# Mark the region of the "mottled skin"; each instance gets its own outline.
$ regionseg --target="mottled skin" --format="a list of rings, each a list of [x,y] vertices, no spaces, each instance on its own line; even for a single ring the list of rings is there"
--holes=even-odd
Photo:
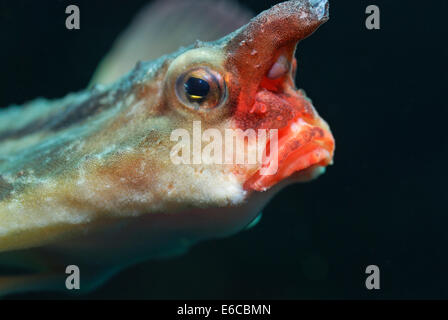
[[[101,86],[54,101],[39,100],[18,108],[13,108],[0,112],[0,252],[21,249],[24,255],[38,251],[45,258],[41,268],[61,271],[66,260],[92,269],[92,280],[99,269],[114,269],[146,258],[181,251],[201,239],[225,236],[241,230],[254,219],[263,206],[285,183],[276,184],[298,170],[295,180],[306,180],[318,175],[333,158],[334,142],[327,125],[318,115],[304,93],[295,89],[293,80],[296,67],[294,53],[297,42],[310,34],[327,19],[327,2],[302,0],[282,3],[261,14],[247,25],[224,38],[212,43],[198,43],[151,62],[138,63],[132,71],[114,84]],[[279,174],[265,177],[258,175],[260,165],[175,165],[170,160],[170,151],[176,142],[170,141],[170,134],[174,129],[183,128],[191,132],[194,119],[202,121],[202,129],[215,128],[221,131],[227,128],[279,129]],[[227,84],[228,95],[224,104],[212,110],[192,110],[179,101],[174,91],[176,79],[185,71],[205,66],[221,74]],[[273,80],[266,76],[281,55],[287,58],[289,69]],[[267,193],[259,193],[273,186]]]

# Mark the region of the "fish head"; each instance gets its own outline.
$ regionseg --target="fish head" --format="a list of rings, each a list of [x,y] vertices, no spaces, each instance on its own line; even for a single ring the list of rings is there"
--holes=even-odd
[[[264,191],[286,179],[291,182],[309,180],[321,174],[326,166],[332,163],[335,145],[334,139],[328,125],[319,115],[303,90],[297,90],[294,82],[297,66],[295,55],[297,43],[311,34],[323,23],[328,20],[328,2],[324,0],[301,0],[281,3],[262,13],[238,30],[224,38],[212,43],[198,43],[175,58],[169,66],[165,80],[165,98],[178,119],[176,128],[183,127],[194,135],[192,122],[200,123],[201,133],[206,132],[206,138],[201,134],[202,144],[212,136],[216,139],[211,130],[221,133],[222,154],[217,159],[222,159],[221,166],[215,161],[214,167],[224,171],[241,185],[248,195],[254,191]],[[216,159],[202,152],[202,161],[209,163]],[[232,131],[234,141],[227,138]],[[236,145],[244,146],[242,150],[237,150]]]

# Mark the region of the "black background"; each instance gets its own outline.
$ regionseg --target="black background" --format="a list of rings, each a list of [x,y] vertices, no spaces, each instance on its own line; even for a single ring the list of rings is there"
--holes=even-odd
[[[413,1],[333,1],[330,10],[331,20],[298,47],[298,86],[305,89],[323,118],[329,122],[337,142],[335,164],[316,182],[291,186],[281,192],[265,209],[263,219],[255,228],[226,239],[204,242],[194,247],[187,255],[162,261],[150,261],[125,270],[96,291],[81,298],[244,298],[248,299],[355,298],[371,299],[386,298],[448,298],[448,215],[446,178],[447,146],[447,106],[445,97],[447,80],[447,35],[446,16],[448,2],[443,0]],[[0,106],[24,102],[38,96],[55,98],[84,88],[100,60],[145,1],[8,1],[0,0],[0,58],[2,69],[0,75]],[[81,31],[68,31],[65,27],[65,6],[76,3],[81,8]],[[381,271],[381,290],[368,291],[364,286],[366,265],[377,264]],[[365,27],[365,8],[370,4],[379,5],[381,12],[381,30],[368,31]],[[76,295],[41,293],[11,296],[11,298],[80,298]],[[268,8],[276,1],[244,1],[244,5],[257,13]]]

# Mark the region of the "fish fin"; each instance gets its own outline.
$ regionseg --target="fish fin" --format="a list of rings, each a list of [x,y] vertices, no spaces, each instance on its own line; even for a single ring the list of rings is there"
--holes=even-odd
[[[260,212],[245,228],[245,230],[247,230],[251,229],[259,223],[262,217],[262,212]]]
[[[138,61],[148,61],[158,58],[163,55],[176,51],[179,47],[191,45],[197,40],[204,41],[214,41],[247,23],[253,15],[236,3],[229,0],[220,0],[216,1],[206,0],[158,0],[144,7],[134,19],[130,26],[118,37],[109,53],[99,65],[91,81],[90,85],[111,83],[130,71]]]

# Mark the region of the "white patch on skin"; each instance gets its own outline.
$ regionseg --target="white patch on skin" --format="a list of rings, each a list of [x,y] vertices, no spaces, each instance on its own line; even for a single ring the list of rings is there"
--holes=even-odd
[[[134,102],[135,98],[135,96],[136,95],[132,94],[128,96],[125,101],[126,105],[130,105]]]
[[[131,107],[129,111],[126,115],[128,117],[129,117],[135,114],[144,104],[145,103],[144,100],[142,100],[136,103]]]
[[[283,55],[281,55],[273,65],[269,71],[267,75],[269,79],[275,79],[280,77],[287,73],[289,70],[289,63],[287,58]]]
[[[82,186],[80,185],[84,185],[86,181],[85,172],[84,168],[81,167],[79,170],[79,176],[77,181],[77,185]]]

